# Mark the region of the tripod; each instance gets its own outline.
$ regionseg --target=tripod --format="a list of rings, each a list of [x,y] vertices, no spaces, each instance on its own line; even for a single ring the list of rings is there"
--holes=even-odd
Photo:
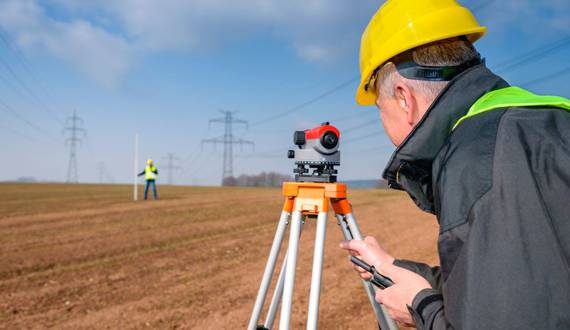
[[[307,218],[317,217],[315,245],[313,261],[307,325],[307,329],[317,329],[320,292],[327,218],[329,207],[331,205],[346,240],[363,240],[362,235],[353,215],[351,206],[346,197],[347,193],[346,184],[305,182],[287,182],[282,185],[285,201],[270,252],[249,324],[247,330],[264,329],[271,329],[275,320],[277,310],[282,299],[279,329],[289,329],[294,287],[296,264],[299,242],[303,224]],[[276,265],[277,258],[281,248],[287,225],[291,226],[288,246],[270,305],[264,325],[258,325],[260,316]],[[385,309],[375,301],[375,290],[370,282],[362,281],[381,328],[393,330],[398,328]]]

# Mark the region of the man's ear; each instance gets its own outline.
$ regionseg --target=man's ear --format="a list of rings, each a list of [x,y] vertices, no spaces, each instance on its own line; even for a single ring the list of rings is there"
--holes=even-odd
[[[415,123],[415,119],[417,115],[417,104],[411,89],[406,85],[400,82],[399,82],[394,85],[395,91],[395,97],[397,102],[400,107],[406,114],[406,120],[409,125],[413,126]]]

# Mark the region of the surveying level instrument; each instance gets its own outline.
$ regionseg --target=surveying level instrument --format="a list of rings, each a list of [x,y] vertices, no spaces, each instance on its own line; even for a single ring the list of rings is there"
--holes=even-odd
[[[338,172],[334,167],[340,165],[340,158],[339,143],[340,133],[338,129],[327,122],[316,128],[308,130],[295,132],[293,142],[300,150],[288,150],[288,158],[295,160],[296,169],[294,170],[296,182],[319,182],[332,183],[336,182],[336,175]]]
[[[299,150],[289,150],[288,157],[295,160],[295,182],[286,182],[282,185],[285,201],[263,275],[251,317],[248,326],[248,330],[272,329],[280,303],[282,303],[279,324],[279,330],[290,329],[290,324],[298,249],[302,228],[307,220],[316,220],[316,233],[308,310],[307,329],[313,330],[317,328],[327,218],[330,205],[346,240],[364,239],[355,218],[352,213],[352,208],[347,198],[347,186],[336,182],[336,166],[340,165],[339,139],[341,134],[338,129],[326,122],[315,128],[294,133],[294,144],[298,146]],[[265,321],[262,325],[258,324],[275,269],[285,233],[289,225],[290,229],[288,245],[267,313]],[[375,301],[375,289],[372,283],[363,280],[363,285],[374,310],[376,317],[381,328],[393,330],[398,328],[396,324],[389,316],[385,308]],[[378,283],[391,284],[390,279],[383,277],[376,272]],[[367,269],[374,271],[372,267]]]

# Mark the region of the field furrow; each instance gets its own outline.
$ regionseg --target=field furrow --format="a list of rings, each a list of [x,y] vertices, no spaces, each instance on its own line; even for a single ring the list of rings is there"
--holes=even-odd
[[[0,328],[119,329],[244,329],[248,321],[281,209],[282,199],[280,189],[160,187],[161,201],[129,201],[130,186],[66,185],[3,185],[0,194],[4,199],[0,208]],[[433,218],[416,210],[406,196],[400,193],[375,190],[354,190],[349,194],[363,231],[378,238],[389,251],[402,258],[417,259],[432,263],[436,262],[437,226]],[[372,312],[360,283],[348,264],[346,254],[337,247],[342,236],[332,215],[328,223],[319,324],[322,329],[377,329]],[[308,295],[315,233],[313,221],[309,220],[304,226],[299,255],[292,324],[295,329],[305,327]]]

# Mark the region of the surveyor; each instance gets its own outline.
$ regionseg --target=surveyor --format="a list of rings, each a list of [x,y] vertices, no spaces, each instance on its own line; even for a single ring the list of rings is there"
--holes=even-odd
[[[157,169],[154,165],[152,159],[148,159],[147,164],[145,168],[142,172],[137,175],[140,176],[145,176],[146,183],[144,195],[144,199],[147,200],[149,187],[151,187],[152,185],[153,197],[155,200],[158,199],[156,185],[156,178],[158,174],[158,170]]]
[[[486,28],[479,25],[472,13],[454,0],[388,0],[373,17],[363,35],[360,53],[361,81],[356,98],[360,105],[376,105],[388,136],[397,147],[383,174],[391,188],[405,190],[420,209],[435,214],[439,223],[438,244],[440,267],[430,267],[424,264],[395,259],[370,236],[363,241],[344,241],[340,246],[377,268],[382,274],[391,278],[395,284],[376,293],[376,300],[385,306],[395,320],[424,329],[570,329],[570,100],[554,96],[541,96],[511,85],[488,69],[473,44],[486,34]],[[361,268],[356,268],[363,278],[370,278]]]

